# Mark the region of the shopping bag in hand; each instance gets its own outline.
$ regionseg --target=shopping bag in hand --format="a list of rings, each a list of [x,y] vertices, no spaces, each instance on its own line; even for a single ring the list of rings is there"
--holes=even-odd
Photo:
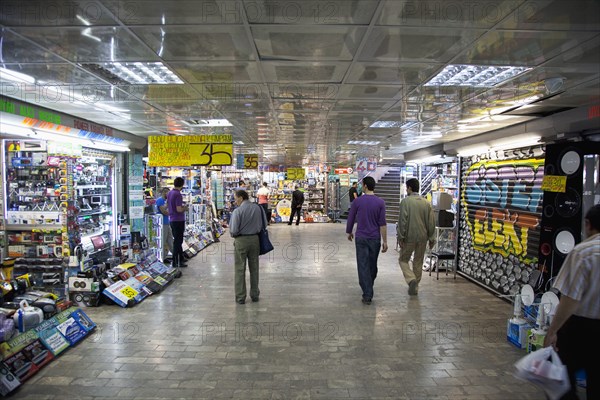
[[[528,381],[538,386],[544,390],[550,400],[556,400],[563,396],[570,388],[570,384],[567,369],[562,363],[558,355],[552,347],[546,347],[538,350],[527,355],[515,363],[516,370],[515,377]]]

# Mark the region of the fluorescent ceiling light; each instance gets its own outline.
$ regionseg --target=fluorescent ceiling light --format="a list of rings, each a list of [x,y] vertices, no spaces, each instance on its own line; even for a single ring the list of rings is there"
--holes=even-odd
[[[84,30],[83,28],[81,35],[89,38],[94,40],[98,42],[102,42],[102,39],[92,34],[91,28],[85,28]]]
[[[491,150],[501,150],[514,149],[522,147],[526,147],[535,145],[539,144],[541,137],[536,135],[521,137],[517,139],[511,138],[495,141],[491,143]]]
[[[353,145],[368,145],[370,146],[377,145],[381,142],[377,141],[349,141],[348,144]]]
[[[69,142],[73,143],[78,144],[85,147],[111,151],[127,152],[131,150],[127,147],[110,143],[106,143],[101,141],[75,137],[73,136],[62,135],[45,131],[38,129],[33,129],[35,135],[29,136],[33,139],[40,139],[52,141]]]
[[[181,84],[185,83],[180,78],[161,62],[126,62],[120,63],[118,62],[101,64],[101,67],[107,70],[121,79],[132,84]]]
[[[76,18],[82,22],[85,26],[91,26],[91,24],[88,20],[83,17],[79,15],[76,15]]]
[[[234,144],[239,145],[244,145],[244,142],[239,140],[238,141],[234,141]]]
[[[523,73],[528,71],[532,68],[524,67],[502,66],[466,65],[448,65],[443,70],[423,86],[455,86],[478,87],[492,87]]]
[[[0,67],[0,80],[6,80],[14,82],[34,84],[36,82],[35,78],[29,75],[15,71]]]
[[[487,153],[489,151],[489,147],[484,145],[476,145],[474,146],[468,146],[457,150],[457,155],[461,157],[467,157],[479,154]]]
[[[217,127],[230,126],[234,126],[226,119],[208,119],[206,120],[201,120],[201,122],[198,126],[208,126]]]
[[[401,121],[376,121],[370,125],[370,128],[394,128],[403,126]]]

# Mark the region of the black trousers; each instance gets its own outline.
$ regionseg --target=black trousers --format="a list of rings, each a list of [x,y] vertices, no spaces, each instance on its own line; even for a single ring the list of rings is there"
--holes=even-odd
[[[567,400],[577,399],[575,373],[583,368],[586,372],[587,378],[587,399],[600,399],[600,365],[596,356],[591,356],[600,354],[600,320],[586,318],[578,316],[571,316],[558,332],[557,339],[558,354],[567,368],[571,385],[571,390],[560,399]]]
[[[185,223],[184,221],[171,221],[170,224],[172,232],[173,238],[173,257],[172,266],[177,267],[181,265],[185,261],[183,253],[182,244],[184,239]]]
[[[297,214],[297,218],[296,225],[299,225],[300,221],[301,214],[302,208],[298,208],[294,206],[292,206],[290,218],[288,224],[289,225],[291,225],[293,221],[295,214]]]

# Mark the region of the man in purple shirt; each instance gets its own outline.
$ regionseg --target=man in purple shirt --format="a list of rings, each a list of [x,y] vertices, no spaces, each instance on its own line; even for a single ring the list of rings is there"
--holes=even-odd
[[[169,193],[167,197],[167,203],[169,215],[169,219],[173,237],[173,255],[172,266],[177,268],[180,267],[186,267],[182,246],[184,237],[185,225],[185,213],[188,209],[188,205],[183,206],[183,199],[181,194],[181,190],[184,185],[184,179],[178,176],[174,181],[174,188]]]
[[[388,248],[387,241],[387,230],[385,208],[385,202],[374,194],[375,182],[374,178],[370,177],[363,178],[364,195],[357,198],[352,202],[347,222],[346,231],[348,235],[348,240],[352,241],[354,237],[352,233],[355,221],[357,222],[356,237],[355,243],[356,249],[357,266],[360,286],[363,292],[362,301],[365,304],[371,304],[373,293],[373,285],[378,272],[377,263],[378,255],[381,247],[381,252],[386,252]]]

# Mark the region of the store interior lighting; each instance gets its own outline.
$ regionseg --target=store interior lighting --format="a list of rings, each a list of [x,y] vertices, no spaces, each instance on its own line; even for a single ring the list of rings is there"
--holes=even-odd
[[[365,145],[372,146],[377,145],[381,142],[377,141],[357,141],[351,140],[353,141],[348,141],[348,144],[351,145]]]
[[[400,127],[402,126],[402,122],[398,121],[376,121],[370,125],[370,128],[393,128]]]
[[[38,129],[32,129],[34,134],[29,136],[33,139],[37,139],[60,142],[68,142],[80,145],[86,147],[110,151],[127,152],[131,150],[127,147],[111,143],[107,143],[95,140],[82,138],[77,138],[70,136],[62,135]]]
[[[29,75],[15,71],[0,67],[0,80],[5,81],[15,82],[19,83],[34,84],[36,83],[36,79]]]
[[[492,87],[530,70],[532,68],[509,66],[462,65],[448,65],[443,70],[423,86],[455,86],[478,87]]]
[[[523,147],[527,147],[538,144],[542,136],[534,135],[529,136],[521,136],[517,139],[513,138],[509,138],[491,142],[490,150],[495,151],[514,149]]]
[[[161,62],[111,62],[102,64],[101,67],[107,70],[121,79],[132,84],[185,84],[182,80],[166,66]]]

